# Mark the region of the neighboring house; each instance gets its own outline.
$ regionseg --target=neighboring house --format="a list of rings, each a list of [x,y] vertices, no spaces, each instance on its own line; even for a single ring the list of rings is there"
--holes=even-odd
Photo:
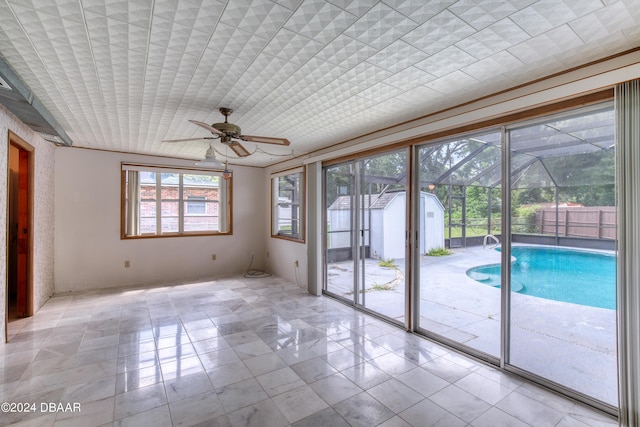
[[[184,179],[182,199],[184,204],[185,231],[194,231],[218,229],[219,215],[219,183]],[[176,176],[162,177],[161,192],[161,211],[163,232],[172,232],[178,229],[180,202],[179,186]],[[155,175],[147,174],[141,174],[140,193],[140,228],[142,234],[155,232],[157,212],[156,197],[156,184]]]

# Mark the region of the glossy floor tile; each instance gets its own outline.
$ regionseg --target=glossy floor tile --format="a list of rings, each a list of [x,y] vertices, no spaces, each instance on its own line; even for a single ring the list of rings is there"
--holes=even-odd
[[[325,297],[313,297],[296,285],[275,277],[261,278],[228,277],[207,282],[122,290],[103,290],[53,296],[34,317],[10,323],[10,342],[0,346],[0,401],[22,406],[23,411],[6,411],[0,415],[0,426],[276,426],[544,426],[617,426],[617,421],[597,411],[464,356]]]

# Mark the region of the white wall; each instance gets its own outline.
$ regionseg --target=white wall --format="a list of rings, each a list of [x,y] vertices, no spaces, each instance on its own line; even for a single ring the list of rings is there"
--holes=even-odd
[[[306,288],[307,284],[307,248],[306,243],[296,242],[278,238],[273,238],[269,237],[265,250],[269,252],[269,256],[266,260],[266,267],[272,274],[286,279],[299,285]],[[295,261],[298,261],[298,267],[295,266]]]
[[[260,168],[233,166],[233,234],[229,236],[199,236],[120,240],[121,161],[178,166],[189,166],[189,162],[162,158],[75,148],[60,148],[56,151],[55,250],[55,284],[56,292],[162,283],[176,283],[247,271],[251,253],[255,254],[253,268],[262,268],[264,264],[264,226],[262,208],[266,202],[262,184],[264,173]],[[130,268],[124,268],[124,260],[130,260]],[[212,254],[216,254],[217,260],[212,262]]]
[[[8,131],[12,132],[33,147],[33,204],[32,210],[33,218],[33,226],[31,231],[33,236],[33,258],[32,262],[33,284],[33,307],[35,313],[54,292],[54,219],[53,215],[54,197],[54,158],[55,146],[43,139],[2,106],[0,104],[0,137],[3,141],[0,145],[0,223],[4,230],[0,235],[0,257],[3,265],[7,266],[7,232],[7,187],[8,165]],[[4,335],[6,306],[6,291],[7,285],[6,268],[0,268],[0,333]]]
[[[406,221],[406,193],[404,192],[398,192],[383,212],[384,217],[383,222],[383,227],[379,230],[373,230],[372,233],[378,232],[382,232],[384,241],[384,255],[381,257],[385,260],[395,260],[404,259],[406,251],[405,245]]]
[[[444,217],[444,208],[438,198],[434,194],[422,192],[421,197],[423,214],[420,219],[421,223],[421,228],[424,232],[420,244],[421,254],[424,254],[430,250],[436,248],[445,248]],[[433,217],[428,217],[429,213],[433,213]]]

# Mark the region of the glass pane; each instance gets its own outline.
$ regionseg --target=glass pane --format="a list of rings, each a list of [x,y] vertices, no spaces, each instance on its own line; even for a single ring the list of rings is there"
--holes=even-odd
[[[484,284],[480,276],[471,272],[480,265],[501,263],[498,245],[501,240],[501,191],[500,182],[501,165],[500,132],[494,132],[419,148],[419,196],[417,225],[419,236],[419,287],[417,291],[418,329],[444,337],[453,342],[496,357],[500,357],[500,325],[501,295],[499,287]]]
[[[274,227],[274,234],[296,238],[301,238],[301,189],[302,173],[297,173],[284,176],[282,176],[275,179],[275,189],[277,200],[275,200],[274,213],[275,222]]]
[[[219,205],[217,201],[201,201],[196,203],[185,200],[184,232],[209,231],[219,231],[219,217],[218,213]]]
[[[617,406],[616,337],[616,235],[614,118],[612,108],[559,119],[514,130],[510,134],[515,160],[526,155],[531,161],[523,168],[524,162],[511,162],[512,185],[511,273],[510,364],[612,405]],[[493,265],[477,272],[481,278],[488,277],[487,283],[499,279],[500,269]]]
[[[179,222],[179,196],[180,174],[174,173],[161,173],[161,233],[172,233],[180,231]]]
[[[326,271],[325,290],[333,294],[354,301],[354,259],[353,255],[354,233],[353,227],[354,221],[354,164],[349,164],[330,167],[325,170],[325,181],[326,231],[325,239],[326,251],[325,257],[326,261]]]
[[[152,172],[146,172],[143,171],[139,172],[140,184],[140,196],[141,200],[140,205],[140,234],[155,234],[157,222],[156,219],[157,215],[156,204],[156,174]]]
[[[361,271],[357,303],[369,309],[401,323],[405,322],[405,286],[406,198],[406,150],[360,160],[358,164],[360,172],[359,188],[360,212],[360,231],[356,234],[360,237]]]
[[[183,174],[184,224],[184,232],[210,231],[219,231],[219,176]]]

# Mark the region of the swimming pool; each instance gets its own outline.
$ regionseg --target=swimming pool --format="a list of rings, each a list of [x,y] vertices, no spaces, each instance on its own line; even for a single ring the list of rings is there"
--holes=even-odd
[[[513,291],[528,295],[559,301],[609,309],[616,309],[616,256],[608,254],[563,248],[548,247],[514,246],[511,250],[513,259],[511,285]],[[467,275],[478,282],[496,287],[501,286],[501,268],[498,263],[469,269]]]

